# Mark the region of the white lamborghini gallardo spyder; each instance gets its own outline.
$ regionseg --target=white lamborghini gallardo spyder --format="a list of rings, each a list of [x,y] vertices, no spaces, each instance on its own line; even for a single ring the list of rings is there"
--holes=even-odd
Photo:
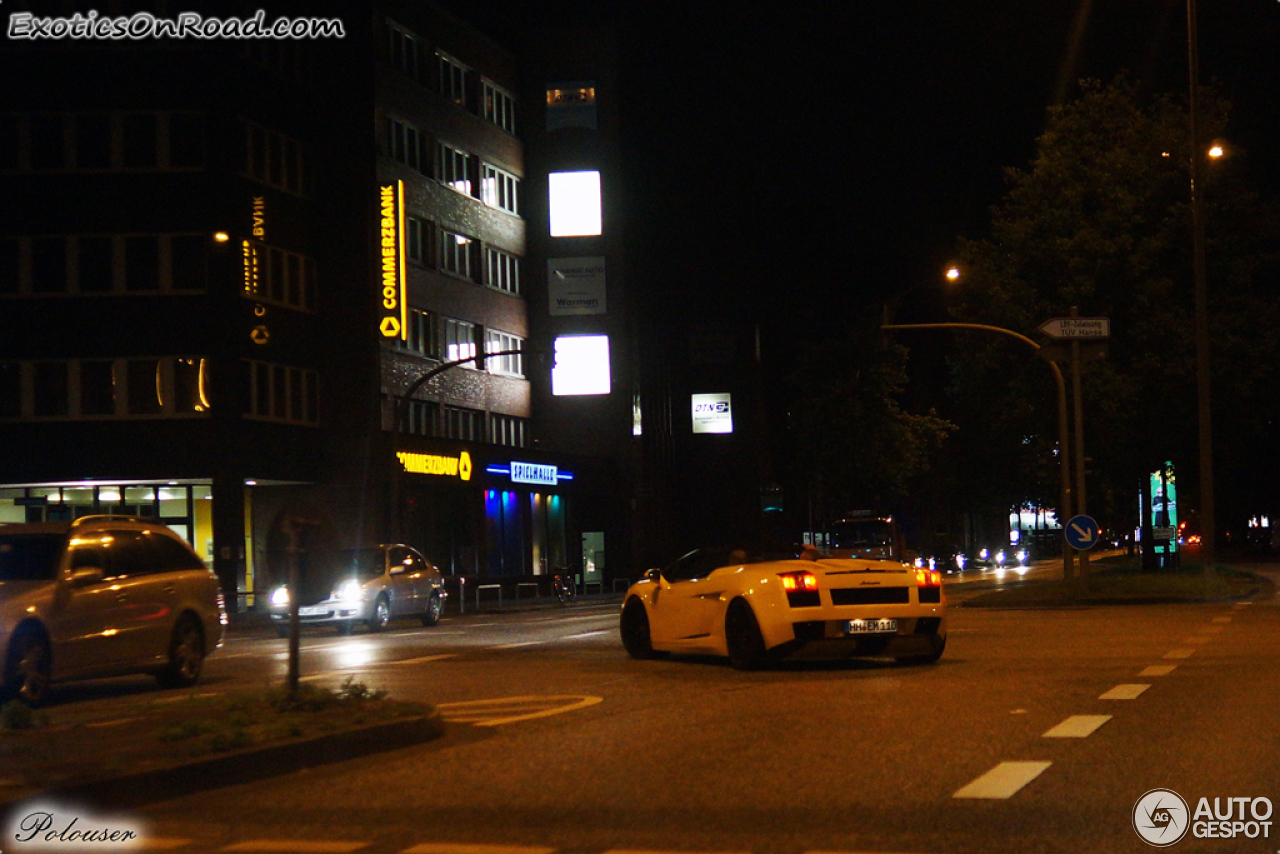
[[[945,649],[947,630],[946,604],[940,572],[892,561],[824,558],[808,559],[728,548],[697,550],[682,557],[664,569],[652,569],[627,591],[621,610],[620,631],[623,646],[633,658],[648,658],[662,652],[724,655],[739,669],[751,669],[771,659],[791,657],[891,657],[904,664],[936,663]]]

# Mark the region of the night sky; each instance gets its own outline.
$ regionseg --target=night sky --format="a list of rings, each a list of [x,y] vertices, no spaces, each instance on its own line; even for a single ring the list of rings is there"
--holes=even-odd
[[[954,251],[957,235],[981,236],[1004,186],[1002,167],[1027,165],[1051,103],[1074,95],[1079,77],[1110,79],[1123,69],[1150,91],[1187,91],[1186,6],[1184,0],[894,0],[890,2],[795,2],[766,5],[695,0],[672,2],[507,3],[490,0],[460,6],[459,14],[488,25],[502,15],[514,25],[614,22],[622,31],[627,159],[631,171],[628,234],[634,278],[692,308],[768,317],[842,314],[911,288],[936,281]],[[1275,0],[1200,0],[1201,80],[1219,80],[1236,103],[1231,140],[1246,149],[1249,168],[1274,192],[1280,185],[1280,3]]]

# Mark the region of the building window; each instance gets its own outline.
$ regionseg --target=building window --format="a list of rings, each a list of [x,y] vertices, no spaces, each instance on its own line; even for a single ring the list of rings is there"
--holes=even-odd
[[[424,265],[430,265],[431,261],[430,256],[431,222],[410,215],[406,220],[406,255],[411,260]]]
[[[206,287],[206,238],[202,235],[68,235],[0,238],[0,296],[133,293],[202,292]]]
[[[482,411],[449,406],[443,406],[444,424],[444,438],[475,442],[484,442],[484,415]]]
[[[514,97],[508,92],[485,79],[483,83],[484,95],[484,118],[498,126],[509,133],[515,134],[515,104]]]
[[[526,446],[526,419],[494,413],[490,415],[490,433],[489,440],[491,444],[522,448]]]
[[[430,401],[410,400],[405,410],[402,431],[413,435],[432,436],[436,434],[436,424],[439,407],[438,403]]]
[[[443,229],[437,229],[439,236],[437,258],[440,270],[478,282],[479,263],[476,257],[479,243],[469,237]]]
[[[509,173],[488,164],[483,164],[482,169],[481,194],[482,200],[487,204],[513,214],[519,214],[518,196],[519,186],[519,179]]]
[[[251,418],[300,424],[314,425],[319,423],[318,410],[319,376],[317,371],[257,361],[247,361],[250,384],[249,408],[245,415]]]
[[[491,372],[520,377],[524,376],[523,363],[523,354],[509,354],[486,359],[486,366]],[[524,349],[524,339],[510,334],[494,330],[486,330],[486,353]]]
[[[179,417],[203,414],[209,410],[207,359],[200,357],[152,357],[121,359],[94,359],[0,363],[0,419]]]
[[[415,35],[388,20],[387,25],[389,37],[389,64],[395,69],[405,74],[415,81],[421,82],[420,69],[421,44]]]
[[[309,190],[310,177],[303,147],[298,141],[277,132],[246,122],[246,165],[245,174],[265,184],[296,194],[303,194]]]
[[[520,265],[520,259],[516,256],[492,247],[486,247],[486,285],[517,295],[521,294]]]
[[[468,196],[473,195],[473,183],[471,157],[466,153],[441,142],[438,146],[438,164],[437,177],[440,182]]]
[[[594,236],[602,234],[601,191],[600,172],[592,170],[571,172],[551,172],[548,177],[550,212],[550,237]]]
[[[436,57],[438,76],[438,90],[443,97],[462,107],[467,108],[467,87],[466,82],[468,74],[468,68],[457,60],[437,50]]]
[[[395,339],[395,348],[428,357],[435,357],[439,351],[434,327],[434,316],[429,312],[418,309],[409,309],[407,316],[407,333],[404,339],[399,338]]]
[[[446,361],[454,361],[477,356],[476,326],[469,322],[446,317],[445,322],[444,356]],[[468,362],[465,367],[475,368],[475,362]]]
[[[417,128],[393,118],[388,118],[388,155],[394,160],[427,175],[428,165],[423,154],[423,137]]]
[[[254,275],[246,277],[246,296],[253,299],[313,312],[315,306],[316,282],[316,269],[314,260],[300,254],[253,241],[247,246],[254,260]]]

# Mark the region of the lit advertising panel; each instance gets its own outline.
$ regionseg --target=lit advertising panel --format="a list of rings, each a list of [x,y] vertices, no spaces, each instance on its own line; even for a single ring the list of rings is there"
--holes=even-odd
[[[719,434],[733,433],[731,398],[730,393],[692,394],[692,432],[696,434],[704,433]]]
[[[601,191],[600,173],[596,171],[577,171],[573,172],[553,172],[549,174],[550,237],[598,236],[602,234]]]
[[[610,394],[611,380],[608,335],[558,336],[554,344],[554,364],[551,372],[553,396],[594,395]]]

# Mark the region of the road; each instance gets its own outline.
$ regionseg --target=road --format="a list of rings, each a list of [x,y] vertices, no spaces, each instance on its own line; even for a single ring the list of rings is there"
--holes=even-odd
[[[153,843],[182,851],[347,851],[428,854],[593,854],[620,851],[755,852],[1114,852],[1150,850],[1131,826],[1133,806],[1149,789],[1170,788],[1195,808],[1200,798],[1263,798],[1280,804],[1280,708],[1275,701],[1280,605],[1265,602],[1027,610],[954,608],[947,654],[936,666],[906,668],[878,663],[787,665],[745,674],[712,659],[629,660],[616,639],[616,605],[447,618],[433,630],[402,624],[383,636],[306,634],[301,668],[306,679],[334,687],[351,677],[401,698],[437,702],[451,723],[442,741],[148,806],[137,813]],[[236,635],[210,663],[203,691],[257,685],[285,674],[284,643],[265,631]],[[1265,838],[1183,839],[1176,851],[1280,852],[1280,818]],[[952,597],[966,599],[966,584],[955,584]]]

